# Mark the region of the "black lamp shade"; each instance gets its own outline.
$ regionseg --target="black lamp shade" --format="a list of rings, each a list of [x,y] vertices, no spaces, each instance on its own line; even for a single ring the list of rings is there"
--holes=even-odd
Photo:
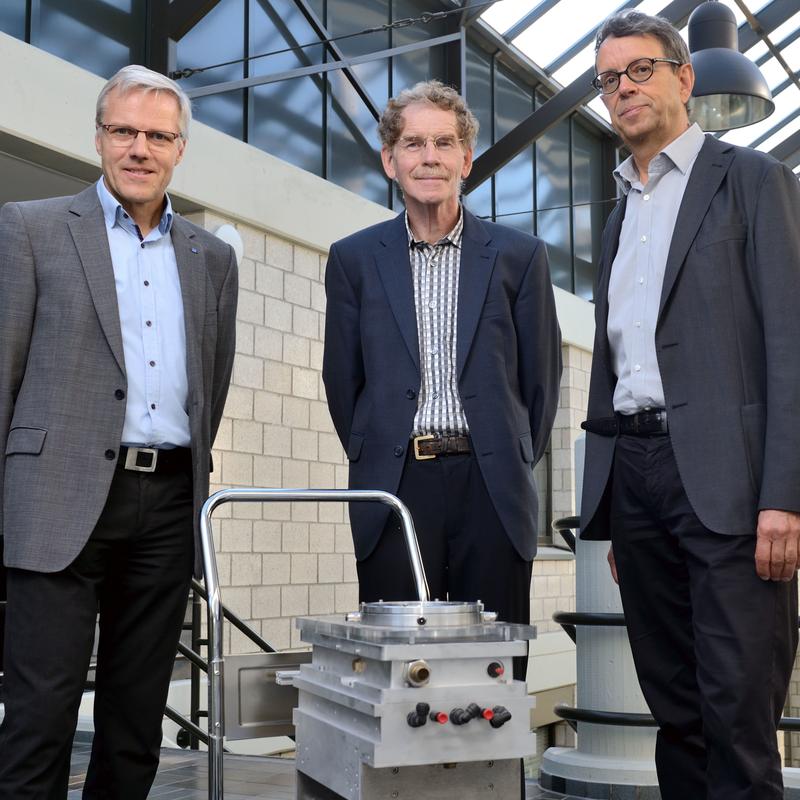
[[[738,51],[738,33],[733,12],[722,3],[711,0],[698,7],[689,18],[689,47],[696,80],[692,95],[691,117],[706,131],[723,131],[756,123],[768,117],[775,109],[770,90],[757,66],[749,59]]]

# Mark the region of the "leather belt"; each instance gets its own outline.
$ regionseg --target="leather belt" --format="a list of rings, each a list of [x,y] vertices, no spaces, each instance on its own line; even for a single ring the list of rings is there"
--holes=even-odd
[[[613,417],[588,419],[581,423],[581,428],[589,432],[604,436],[612,437],[619,435],[645,436],[664,435],[668,433],[667,413],[665,409],[647,409],[631,415],[617,414]]]
[[[471,449],[469,437],[464,435],[427,434],[418,436],[412,438],[414,456],[416,460],[428,460],[443,456],[457,455],[470,453]]]
[[[191,472],[192,467],[191,448],[183,448],[162,449],[145,447],[132,447],[120,446],[117,468],[137,472],[160,474],[173,474],[183,472]]]

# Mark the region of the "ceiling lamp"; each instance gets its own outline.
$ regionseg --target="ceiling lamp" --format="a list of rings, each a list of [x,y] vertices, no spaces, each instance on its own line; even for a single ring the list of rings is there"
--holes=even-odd
[[[689,49],[696,79],[692,95],[691,116],[705,131],[724,131],[753,124],[767,118],[775,109],[770,90],[758,67],[738,50],[738,30],[733,12],[721,2],[710,0],[695,8],[689,19],[688,26]]]

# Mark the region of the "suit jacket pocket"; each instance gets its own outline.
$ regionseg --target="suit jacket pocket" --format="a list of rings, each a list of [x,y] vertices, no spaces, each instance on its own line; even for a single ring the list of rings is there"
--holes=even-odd
[[[530,432],[527,432],[519,437],[521,453],[523,460],[527,463],[532,463],[534,459],[532,436]]]
[[[26,427],[15,427],[10,429],[7,439],[5,453],[6,456],[14,454],[28,454],[37,455],[41,453],[47,433],[46,429]]]
[[[362,434],[356,433],[351,433],[348,441],[347,452],[346,451],[347,456],[350,461],[357,461],[360,456],[361,450],[363,445],[364,437]]]
[[[700,250],[718,243],[735,240],[746,240],[748,233],[746,225],[742,224],[728,224],[715,226],[709,230],[701,232],[698,236],[696,242],[696,248]]]
[[[750,404],[741,407],[741,415],[746,448],[747,464],[751,481],[754,490],[757,495],[760,491],[763,472],[763,465],[765,441],[766,410],[764,404]]]

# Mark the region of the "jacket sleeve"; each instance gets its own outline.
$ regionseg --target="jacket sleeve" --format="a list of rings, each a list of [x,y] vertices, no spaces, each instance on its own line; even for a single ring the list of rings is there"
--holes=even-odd
[[[767,171],[759,188],[752,228],[752,257],[760,300],[764,333],[766,368],[766,420],[764,446],[763,474],[758,509],[776,509],[800,512],[800,229],[800,184],[791,170],[782,163],[774,163]]]
[[[32,332],[36,302],[36,283],[33,252],[19,205],[9,202],[0,209],[0,536],[3,536],[3,506],[6,445],[17,396],[24,376]]]
[[[562,368],[561,335],[558,323],[546,249],[543,241],[538,241],[537,246],[527,267],[513,311],[518,343],[519,361],[519,379],[522,398],[528,410],[533,444],[534,463],[538,462],[545,450],[551,431],[558,403]]]
[[[235,351],[236,316],[238,296],[238,269],[234,250],[229,247],[229,258],[227,270],[218,299],[217,316],[218,331],[212,383],[211,432],[210,444],[213,444],[222,416],[231,378]]]
[[[356,402],[363,386],[365,377],[360,332],[360,300],[334,243],[330,251],[325,273],[326,307],[325,339],[322,374],[330,413],[335,428],[343,447],[347,449]]]

